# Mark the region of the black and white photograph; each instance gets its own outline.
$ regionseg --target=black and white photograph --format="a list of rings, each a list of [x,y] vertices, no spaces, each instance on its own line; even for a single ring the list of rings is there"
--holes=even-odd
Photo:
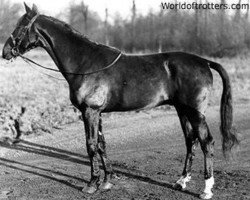
[[[250,200],[250,9],[250,0],[70,0],[0,0],[0,199],[13,200],[165,200],[189,200],[204,199],[227,200]]]

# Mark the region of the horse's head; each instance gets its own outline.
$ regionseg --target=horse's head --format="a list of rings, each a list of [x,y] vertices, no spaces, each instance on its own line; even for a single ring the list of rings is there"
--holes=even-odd
[[[2,53],[2,57],[5,59],[9,60],[16,57],[21,54],[21,55],[30,50],[38,46],[39,39],[37,34],[36,29],[33,24],[39,15],[37,7],[33,4],[32,10],[30,7],[29,7],[24,3],[26,11],[26,13],[19,19],[15,29],[7,40],[4,46]]]

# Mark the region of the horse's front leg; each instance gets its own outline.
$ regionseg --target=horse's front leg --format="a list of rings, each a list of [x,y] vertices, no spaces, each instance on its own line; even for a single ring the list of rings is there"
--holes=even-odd
[[[82,111],[82,114],[85,127],[86,140],[87,152],[90,160],[91,168],[91,178],[89,183],[87,187],[83,189],[83,193],[84,192],[91,194],[95,192],[100,184],[100,172],[98,160],[98,133],[99,125],[100,111],[93,109],[88,107]]]
[[[112,174],[112,167],[110,162],[107,156],[106,147],[106,143],[104,135],[102,129],[102,120],[100,116],[99,126],[98,139],[98,152],[101,158],[102,163],[105,174],[104,180],[102,185],[101,186],[102,189],[106,190],[110,189],[113,185],[110,181]]]

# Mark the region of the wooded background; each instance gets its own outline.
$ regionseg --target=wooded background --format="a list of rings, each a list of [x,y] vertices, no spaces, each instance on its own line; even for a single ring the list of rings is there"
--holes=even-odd
[[[91,39],[95,41],[116,47],[126,52],[154,52],[173,51],[178,50],[196,53],[213,57],[234,56],[248,53],[250,48],[250,27],[249,10],[232,10],[229,12],[226,10],[204,10],[200,9],[192,10],[163,10],[159,4],[159,11],[149,10],[146,15],[140,14],[137,10],[136,0],[131,0],[131,13],[129,17],[125,19],[118,13],[110,15],[108,8],[104,8],[106,13],[105,19],[103,19],[95,12],[91,10],[87,4],[83,1],[79,3],[70,3],[67,9],[54,17],[62,19],[68,23],[77,30]],[[13,4],[6,0],[0,0],[0,43],[3,43],[8,38],[10,33],[12,32],[19,17],[25,12],[22,4]],[[208,3],[210,0],[196,0],[197,3]],[[217,3],[225,4],[228,0],[221,0]],[[178,0],[173,1],[173,3],[178,3]],[[241,0],[239,0],[238,4],[241,4]]]

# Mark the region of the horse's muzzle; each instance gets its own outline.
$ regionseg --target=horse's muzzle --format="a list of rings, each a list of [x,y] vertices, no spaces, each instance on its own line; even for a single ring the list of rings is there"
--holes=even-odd
[[[16,56],[12,54],[12,48],[9,44],[5,44],[3,50],[2,51],[2,55],[3,59],[9,60],[14,57]]]

